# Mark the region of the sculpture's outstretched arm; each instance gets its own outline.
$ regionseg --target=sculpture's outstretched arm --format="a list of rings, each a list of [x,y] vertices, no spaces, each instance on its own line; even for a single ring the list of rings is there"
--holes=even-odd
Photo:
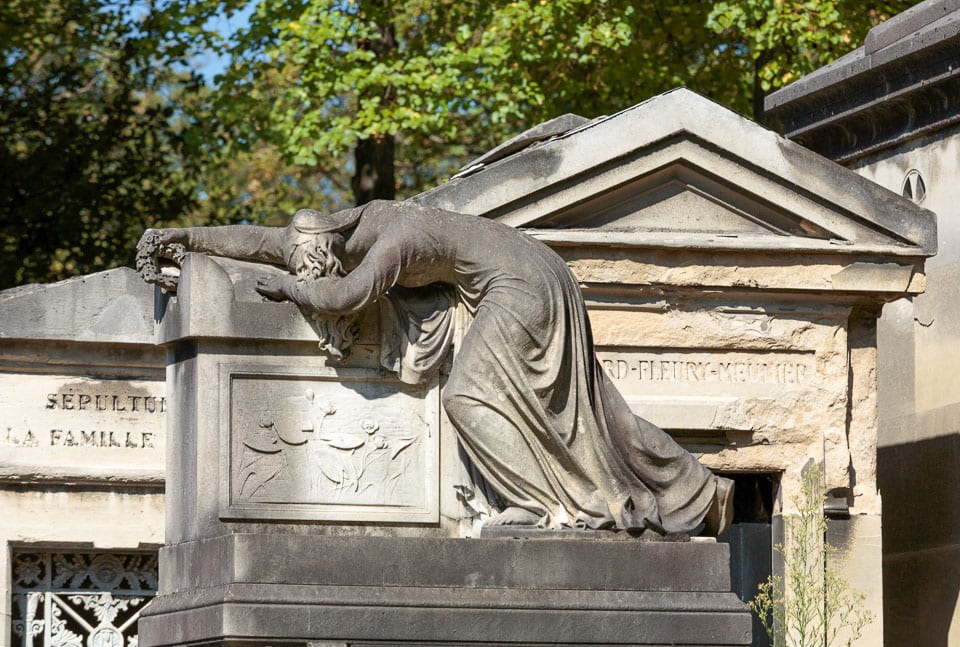
[[[321,313],[341,313],[356,312],[377,299],[395,285],[403,267],[402,252],[398,247],[381,241],[372,246],[360,264],[346,276],[299,280],[292,276],[275,277],[278,283],[275,295],[258,287],[262,293],[273,298],[286,298],[310,310]]]
[[[283,264],[283,250],[282,243],[284,228],[246,225],[232,225],[212,227],[195,227],[172,229],[164,229],[160,231],[161,241],[166,244],[180,243],[186,247],[187,251],[200,252],[218,256],[277,264]]]

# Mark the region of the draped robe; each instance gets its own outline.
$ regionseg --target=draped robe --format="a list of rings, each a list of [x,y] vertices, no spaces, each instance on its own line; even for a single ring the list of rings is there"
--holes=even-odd
[[[289,295],[300,304],[322,313],[354,312],[377,300],[381,309],[384,365],[409,383],[426,379],[436,368],[449,346],[453,294],[464,304],[474,318],[461,343],[442,395],[443,405],[470,459],[506,503],[535,513],[544,527],[652,529],[661,532],[691,532],[702,522],[718,487],[712,474],[662,430],[633,414],[595,358],[591,330],[579,286],[565,262],[544,244],[511,227],[491,220],[407,203],[372,202],[349,216],[358,223],[350,237],[368,241],[361,262],[346,275],[299,282]]]

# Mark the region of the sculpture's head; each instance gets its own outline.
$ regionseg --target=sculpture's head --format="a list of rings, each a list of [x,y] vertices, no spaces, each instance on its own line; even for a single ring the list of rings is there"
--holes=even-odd
[[[340,261],[345,243],[344,232],[354,227],[359,219],[361,210],[349,210],[328,214],[308,209],[300,209],[294,215],[286,230],[284,238],[284,261],[288,268],[302,278],[317,278],[325,276],[343,276],[344,272]]]
[[[314,279],[329,276],[341,276],[345,274],[340,260],[344,246],[344,237],[338,233],[309,233],[301,232],[292,225],[285,230],[283,241],[284,262],[288,269],[302,279]]]
[[[358,218],[347,212],[330,215],[304,209],[297,212],[283,233],[283,255],[285,266],[302,279],[314,279],[331,276],[345,276],[341,260],[345,245],[344,231],[352,227]],[[356,312],[337,316],[309,312],[309,320],[318,333],[320,349],[339,359],[344,358],[359,333],[359,320]],[[349,214],[349,218],[343,218],[341,214]]]

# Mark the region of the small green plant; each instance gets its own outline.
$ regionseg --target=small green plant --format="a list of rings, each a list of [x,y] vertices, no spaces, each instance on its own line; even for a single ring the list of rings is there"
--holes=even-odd
[[[800,495],[793,500],[798,510],[798,515],[786,519],[787,546],[778,543],[773,549],[783,558],[783,576],[772,576],[759,585],[757,596],[748,604],[759,618],[774,647],[833,647],[837,645],[850,646],[861,637],[863,629],[872,621],[873,614],[863,607],[865,595],[851,586],[830,563],[828,558],[836,549],[825,541],[826,521],[822,511],[823,491],[823,475],[815,465],[805,472]]]

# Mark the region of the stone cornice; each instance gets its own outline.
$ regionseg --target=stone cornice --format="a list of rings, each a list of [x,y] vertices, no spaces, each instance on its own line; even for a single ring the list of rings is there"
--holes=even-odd
[[[768,97],[765,102],[768,123],[782,132],[786,137],[838,162],[846,163],[960,122],[960,7],[958,2],[924,2],[913,14],[905,13],[875,28],[867,37],[865,46]]]

